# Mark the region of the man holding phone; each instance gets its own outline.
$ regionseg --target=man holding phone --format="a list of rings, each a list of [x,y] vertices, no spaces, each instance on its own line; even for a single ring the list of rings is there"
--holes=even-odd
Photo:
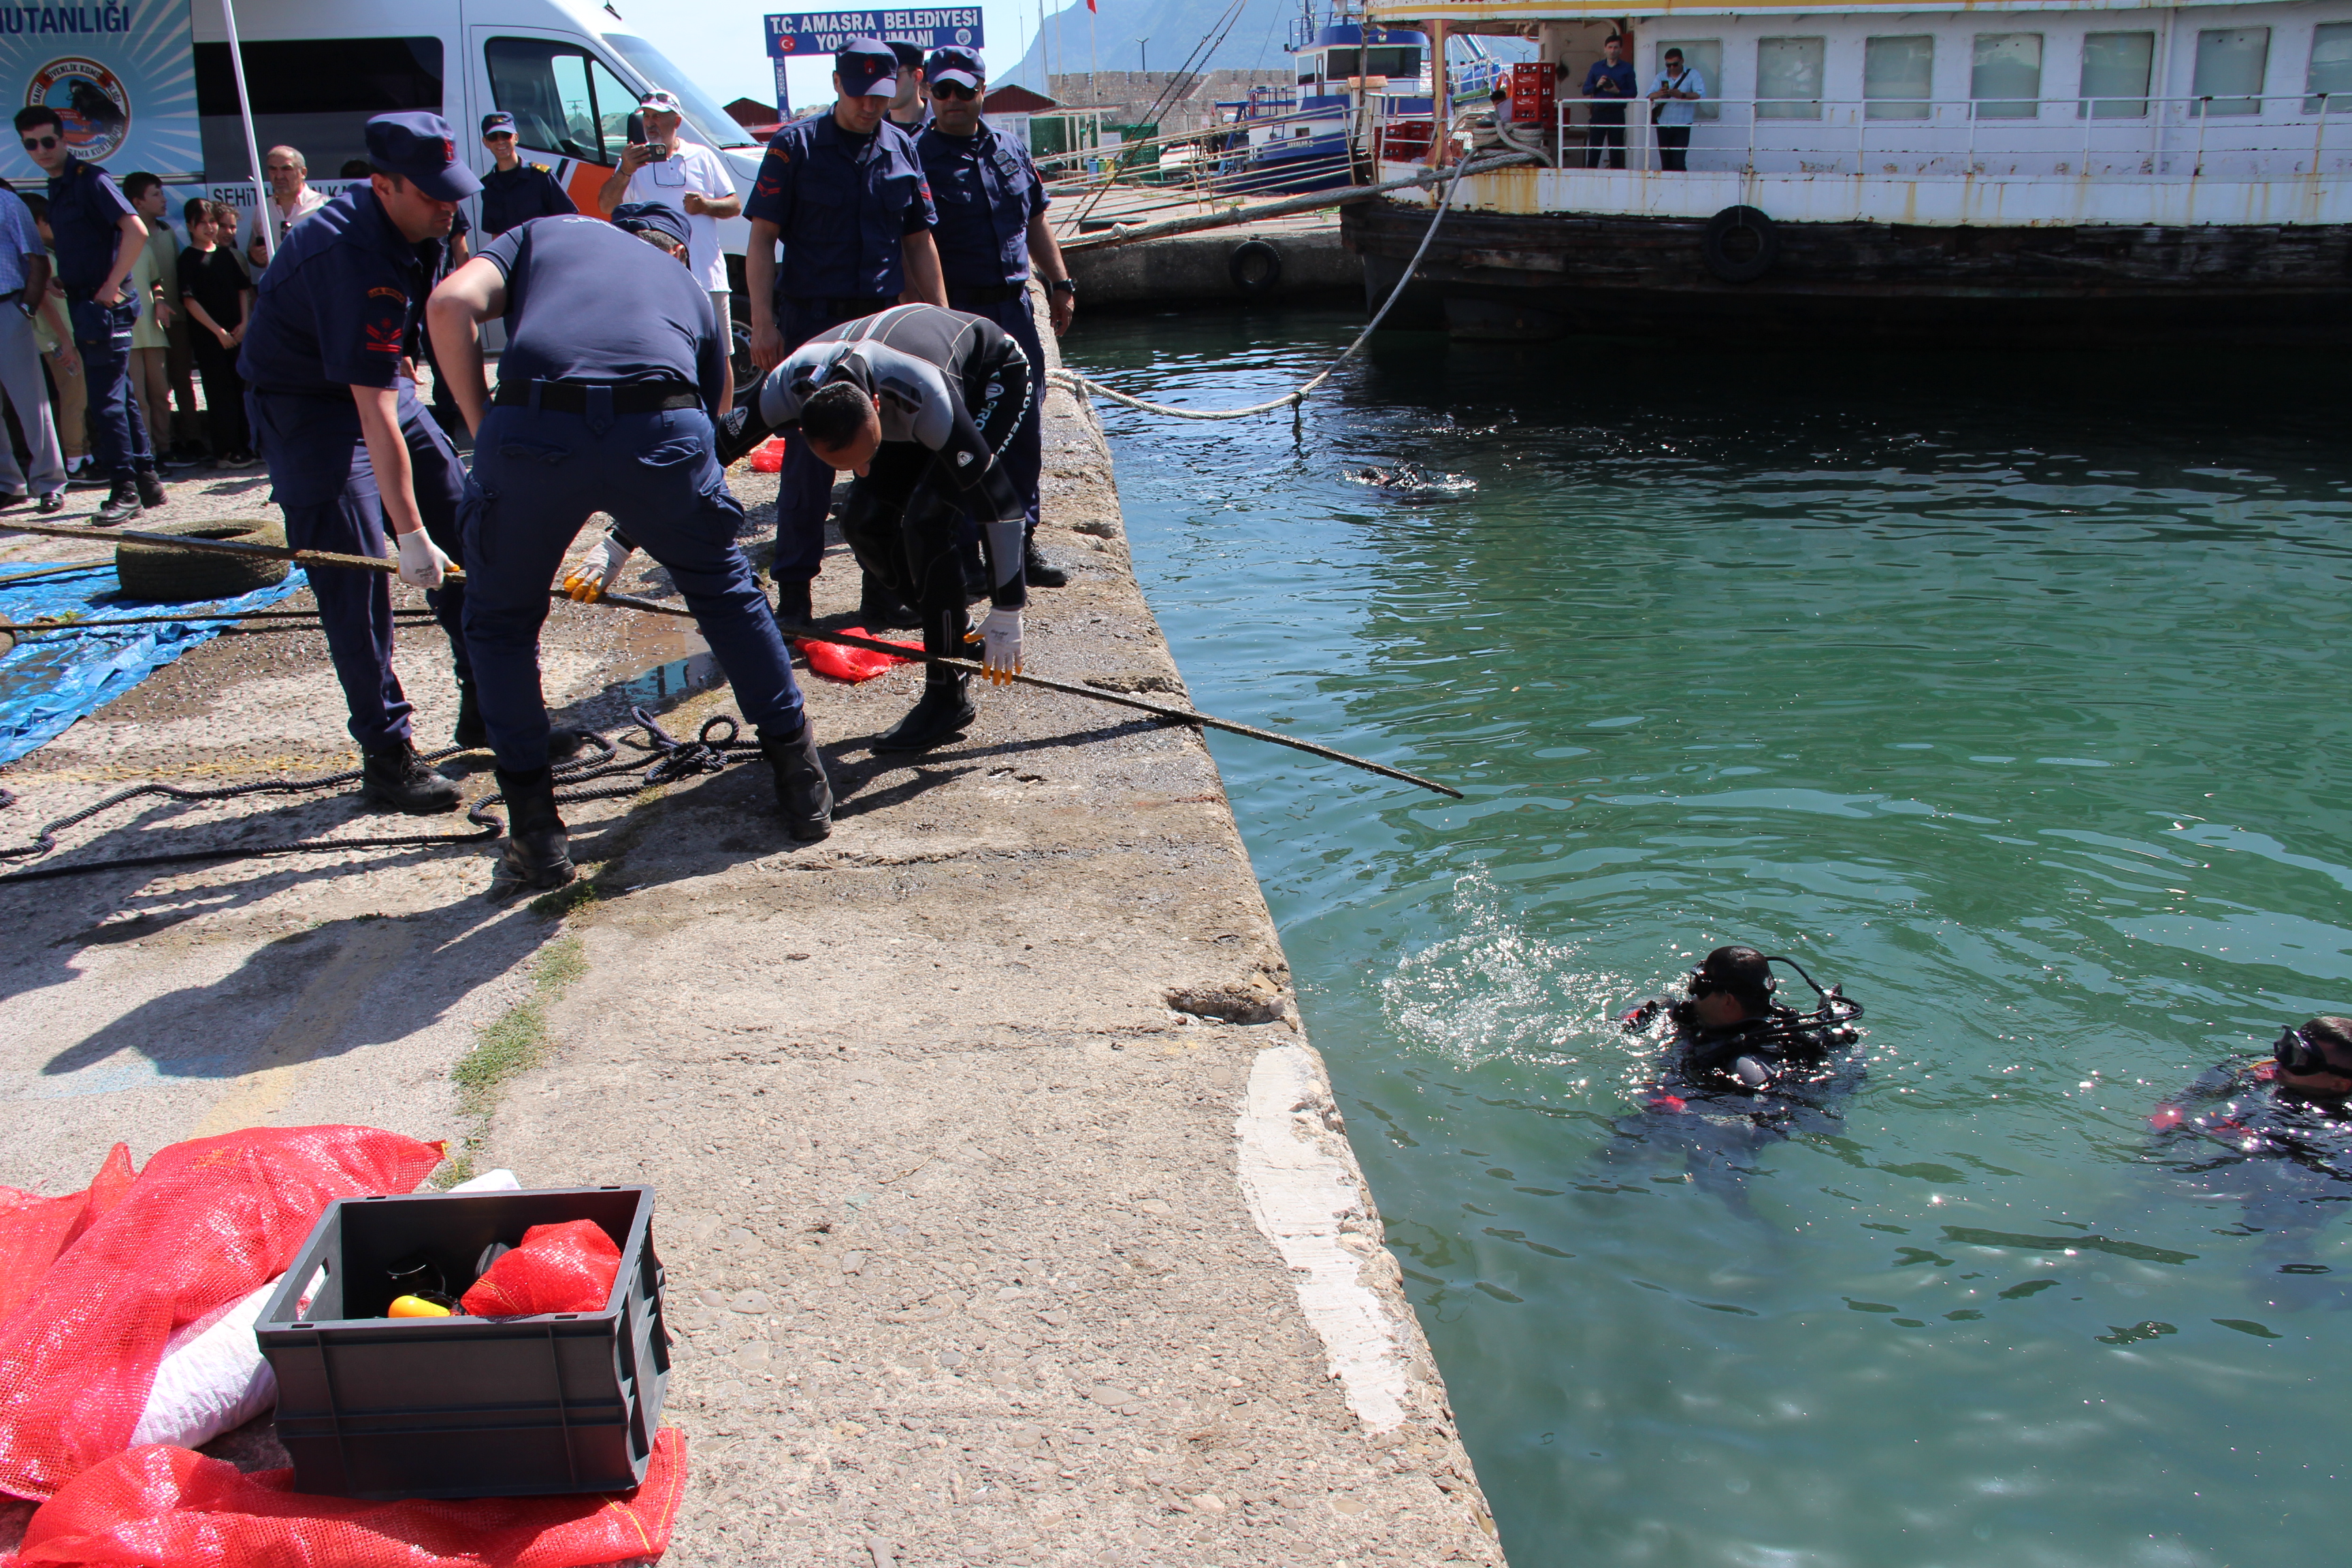
[[[656,89],[642,100],[639,108],[645,130],[644,140],[630,142],[615,170],[598,191],[601,214],[608,218],[624,204],[649,203],[670,207],[685,216],[689,234],[688,266],[709,293],[721,328],[730,321],[730,286],[718,236],[718,221],[740,215],[743,204],[723,163],[713,150],[686,138],[681,102],[670,92]]]
[[[1612,33],[1604,42],[1604,56],[1590,67],[1582,87],[1582,96],[1593,101],[1589,110],[1587,167],[1602,168],[1605,155],[1609,166],[1621,170],[1626,167],[1625,104],[1638,95],[1638,84],[1631,63],[1624,57],[1622,36]]]

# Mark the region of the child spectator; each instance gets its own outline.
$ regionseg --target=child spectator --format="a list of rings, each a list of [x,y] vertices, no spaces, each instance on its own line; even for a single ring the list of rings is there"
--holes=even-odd
[[[150,230],[131,278],[131,291],[140,303],[140,315],[133,326],[131,378],[135,399],[146,423],[152,449],[161,466],[187,466],[172,450],[169,328],[180,313],[180,289],[176,268],[180,247],[165,216],[168,197],[160,176],[142,171],[131,174],[122,183],[123,194]]]
[[[245,410],[245,387],[235,365],[256,290],[233,248],[238,214],[226,205],[198,198],[187,202],[183,212],[192,242],[177,259],[183,300],[194,328],[194,353],[207,410],[215,470],[247,468],[256,462]]]

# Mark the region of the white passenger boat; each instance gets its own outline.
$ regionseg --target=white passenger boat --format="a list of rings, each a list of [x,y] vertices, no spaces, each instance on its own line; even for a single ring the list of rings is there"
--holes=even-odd
[[[1465,31],[1534,38],[1555,102],[1524,89],[1477,138],[1533,151],[1540,164],[1465,177],[1407,300],[1464,337],[1702,331],[1724,337],[2052,343],[2339,342],[2352,331],[2352,0],[2172,5],[1989,0],[1937,9],[1869,0],[1842,5],[1676,4],[1639,10],[1546,0],[1370,0],[1367,19],[1442,37]],[[1643,98],[1626,112],[1624,168],[1591,167],[1590,103],[1579,92],[1607,34],[1622,30],[1642,94],[1650,91],[1671,48],[1706,81],[1679,171]],[[1423,236],[1433,195],[1415,193],[1345,208],[1344,234],[1365,259],[1369,292],[1384,299]],[[1376,144],[1382,180],[1460,152],[1392,121]]]

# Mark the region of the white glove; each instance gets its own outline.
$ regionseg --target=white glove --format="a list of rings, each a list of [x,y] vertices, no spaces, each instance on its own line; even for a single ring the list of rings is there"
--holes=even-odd
[[[431,540],[424,528],[395,535],[399,564],[399,576],[403,582],[418,588],[432,589],[441,587],[446,574],[455,564]]]
[[[563,579],[564,589],[575,602],[594,603],[612,587],[634,551],[608,532],[594,544],[582,560]]]
[[[983,642],[983,668],[990,682],[1000,685],[1011,683],[1012,677],[1022,670],[1021,654],[1023,625],[1022,611],[1017,608],[992,608],[977,632],[966,634],[966,643]]]

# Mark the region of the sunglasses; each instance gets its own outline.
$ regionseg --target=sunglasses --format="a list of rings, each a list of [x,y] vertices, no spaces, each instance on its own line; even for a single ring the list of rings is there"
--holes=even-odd
[[[22,138],[22,145],[27,150],[45,150],[56,147],[59,144],[59,138],[53,136],[45,136],[37,138],[28,137]]]
[[[2340,1077],[2352,1077],[2331,1060],[2325,1050],[2296,1028],[2289,1027],[2284,1031],[2273,1046],[2273,1058],[2279,1067],[2289,1072],[2303,1076],[2324,1074]]]
[[[933,98],[943,98],[959,100],[971,100],[980,96],[979,89],[957,84],[941,82],[933,84],[931,89]]]

